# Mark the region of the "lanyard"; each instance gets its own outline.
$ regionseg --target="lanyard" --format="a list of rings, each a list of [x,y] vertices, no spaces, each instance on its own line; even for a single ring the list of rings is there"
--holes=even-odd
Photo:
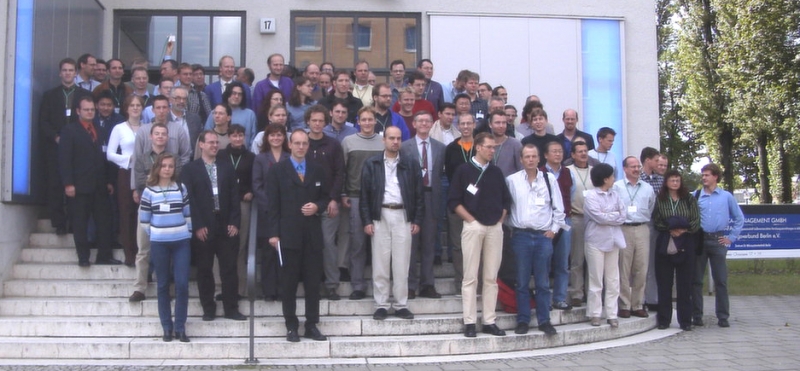
[[[636,187],[636,191],[632,196],[626,184],[626,192],[628,193],[631,203],[632,206],[634,203],[635,198],[641,188],[641,184],[637,182]]]
[[[680,199],[677,199],[679,200],[673,202],[672,197],[669,197],[670,202],[672,210],[672,215],[676,215],[676,209],[680,202]]]
[[[70,108],[69,101],[70,97],[75,90],[73,87],[67,94],[66,90],[62,90],[63,95],[64,93],[65,101],[65,108],[68,109]]]
[[[465,163],[470,161],[468,157],[468,153],[461,144],[460,140],[459,143],[459,147],[461,151],[462,157],[463,158]],[[472,150],[468,151],[471,152],[471,151]],[[474,147],[474,144],[473,145]]]
[[[240,161],[243,156],[244,155],[239,155],[238,159],[235,160],[235,162],[232,154],[230,154],[230,157],[233,164],[235,170],[237,170],[238,166],[238,165]]]
[[[584,190],[585,188],[586,190],[586,185],[585,183],[587,178],[588,178],[588,174],[587,175],[587,176],[581,176],[581,173],[578,167],[576,166],[575,168],[576,172],[579,176],[579,178],[581,181]],[[588,170],[587,172],[588,173]]]
[[[607,158],[608,156],[608,152],[607,152],[603,155],[605,155],[603,159],[604,160],[601,160],[602,163],[606,163]],[[599,158],[600,153],[598,151],[598,160]]]
[[[486,168],[488,168],[488,166],[483,168],[478,166],[475,162],[470,160],[470,163],[478,169],[480,170],[480,173],[477,179],[474,184],[474,186],[478,186],[477,185],[481,179],[485,172]]]
[[[499,156],[506,141],[504,141],[504,142],[497,146],[496,148],[496,152],[493,157],[493,162],[496,166],[499,159]]]

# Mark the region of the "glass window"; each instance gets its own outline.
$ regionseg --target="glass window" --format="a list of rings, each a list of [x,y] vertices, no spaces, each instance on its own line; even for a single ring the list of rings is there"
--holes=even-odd
[[[405,48],[407,52],[416,52],[417,48],[417,26],[410,26],[405,28]]]
[[[138,58],[145,58],[150,64],[151,70],[157,70],[166,53],[168,37],[176,35],[176,40],[171,56],[181,62],[202,64],[205,68],[207,74],[216,74],[218,61],[222,55],[232,55],[238,64],[245,59],[244,42],[245,12],[161,11],[139,10],[119,10],[114,12],[114,53],[127,64]]]

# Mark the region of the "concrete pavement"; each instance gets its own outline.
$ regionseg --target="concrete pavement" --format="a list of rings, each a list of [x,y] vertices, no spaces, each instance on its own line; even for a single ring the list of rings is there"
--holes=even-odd
[[[494,360],[491,355],[474,356],[389,359],[354,359],[332,360],[320,365],[318,360],[275,361],[252,366],[242,364],[231,365],[229,361],[220,364],[198,363],[183,363],[179,360],[149,361],[134,365],[132,361],[98,361],[0,360],[0,371],[62,370],[69,371],[98,370],[108,371],[151,370],[185,371],[202,370],[218,371],[229,370],[306,370],[325,369],[394,371],[489,370],[507,371],[511,369],[559,371],[632,370],[675,370],[732,371],[800,370],[800,296],[761,296],[757,297],[731,297],[731,327],[726,329],[718,327],[713,316],[713,297],[706,297],[706,325],[689,332],[680,332],[675,321],[669,330],[655,330],[629,338],[608,342],[533,351],[497,354]]]

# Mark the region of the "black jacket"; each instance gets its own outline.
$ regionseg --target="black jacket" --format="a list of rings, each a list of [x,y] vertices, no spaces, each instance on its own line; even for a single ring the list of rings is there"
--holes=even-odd
[[[329,186],[324,180],[324,176],[321,168],[306,158],[306,167],[303,181],[298,175],[291,160],[287,158],[274,165],[267,174],[267,203],[268,229],[267,238],[280,237],[281,249],[301,249],[305,246],[314,250],[322,250],[323,246],[320,215],[325,211],[330,201]],[[318,209],[316,214],[308,216],[303,215],[301,211],[302,206],[310,202],[316,204]]]
[[[368,158],[362,169],[359,210],[363,225],[373,224],[373,221],[381,219],[381,211],[385,189],[384,153]],[[399,156],[399,162],[397,166],[397,175],[407,221],[417,225],[421,225],[424,217],[424,204],[421,173],[419,164],[407,157]]]
[[[207,172],[202,158],[186,163],[181,172],[181,180],[186,187],[189,194],[192,225],[194,231],[209,227],[209,234],[216,233],[215,226],[214,206],[212,184]],[[233,167],[229,158],[225,159],[218,156],[216,159],[219,203],[219,213],[225,226],[231,225],[239,227],[241,217],[240,196]]]
[[[102,149],[102,141],[105,134],[101,128],[95,126],[98,139],[93,141],[88,131],[78,122],[73,121],[60,130],[60,142],[58,146],[58,154],[61,179],[64,186],[74,185],[78,194],[94,193],[99,185],[114,183],[113,168],[110,162],[106,160],[106,156]]]

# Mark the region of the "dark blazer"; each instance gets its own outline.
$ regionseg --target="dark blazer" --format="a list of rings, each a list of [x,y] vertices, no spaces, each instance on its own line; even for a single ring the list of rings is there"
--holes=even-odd
[[[95,116],[93,122],[96,127],[102,128],[104,134],[102,144],[107,145],[112,131],[114,127],[118,124],[126,121],[125,117],[117,113],[113,112],[109,117],[104,120],[101,119],[99,112]]]
[[[55,138],[60,135],[61,129],[72,119],[66,116],[66,111],[64,94],[62,85],[59,86],[45,92],[40,103],[39,120],[39,136],[46,140],[46,144],[49,145],[44,148],[54,148],[55,146],[50,147],[49,144],[55,144]],[[77,120],[77,111],[74,107],[82,97],[92,95],[89,91],[76,86],[71,98],[72,102],[72,117]]]
[[[209,232],[213,237],[215,223],[213,194],[211,181],[206,170],[203,160],[201,158],[185,164],[181,171],[181,180],[189,191],[192,224],[193,230],[209,227]],[[218,193],[220,210],[223,226],[231,225],[239,227],[241,218],[240,197],[233,166],[231,165],[230,160],[217,157],[215,162],[217,167]]]
[[[441,176],[444,170],[444,158],[446,146],[442,143],[429,137],[428,140],[430,148],[429,157],[432,161],[432,167],[429,171],[429,178],[432,196],[433,208],[433,214],[436,221],[440,218],[441,208],[439,207],[441,198]],[[421,166],[421,156],[416,137],[410,139],[405,141],[401,144],[400,155],[407,157]],[[420,172],[420,181],[422,181],[422,176]]]
[[[96,192],[98,184],[112,184],[113,178],[110,163],[106,160],[106,156],[102,149],[104,132],[101,128],[94,126],[99,140],[93,142],[89,132],[78,122],[72,121],[61,130],[61,138],[58,147],[59,165],[63,186],[74,185],[77,193],[86,194]]]
[[[257,207],[257,237],[262,238],[268,237],[268,220],[267,212],[269,205],[268,206],[267,184],[268,180],[267,176],[269,172],[278,162],[289,158],[289,153],[283,152],[280,159],[276,162],[271,152],[262,152],[255,156],[253,167],[252,182],[252,189],[254,196],[254,200]]]
[[[381,219],[381,211],[385,189],[385,175],[384,154],[382,153],[366,160],[362,169],[359,210],[363,226],[373,224],[373,221]],[[397,167],[397,175],[407,221],[414,224],[421,225],[424,217],[424,207],[421,171],[418,163],[407,157],[401,156]]]
[[[311,242],[305,246],[315,250],[323,250],[320,214],[325,211],[331,199],[329,185],[325,182],[323,173],[321,168],[306,159],[305,179],[301,181],[290,159],[284,159],[274,166],[267,175],[268,223],[268,238],[280,237],[282,249],[302,249],[305,242]],[[310,202],[316,203],[318,210],[317,214],[310,216],[304,216],[301,211],[302,206]]]

